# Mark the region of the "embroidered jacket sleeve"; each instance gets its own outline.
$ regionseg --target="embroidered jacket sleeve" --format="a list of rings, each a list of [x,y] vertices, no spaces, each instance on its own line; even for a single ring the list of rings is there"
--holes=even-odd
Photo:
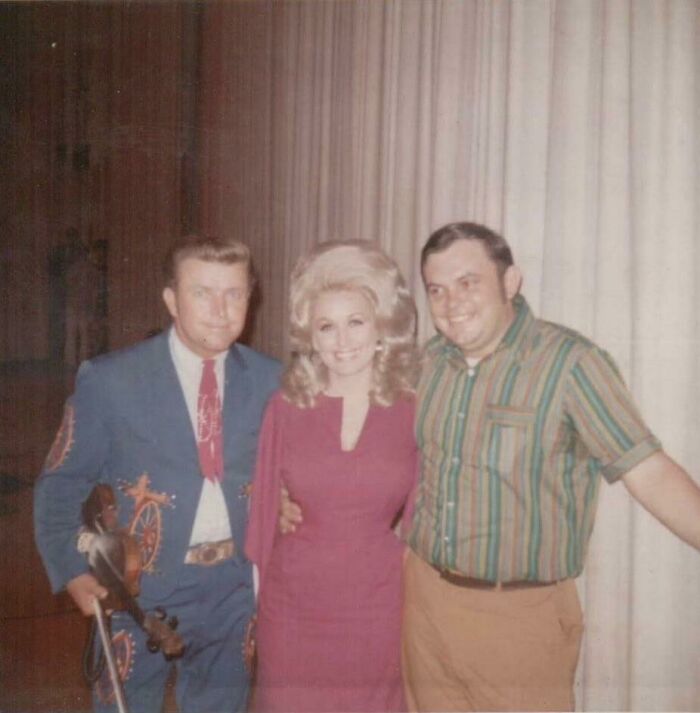
[[[73,578],[88,571],[85,558],[77,549],[77,538],[81,525],[81,506],[92,488],[99,480],[110,449],[110,438],[105,422],[105,406],[97,371],[89,361],[80,366],[75,391],[65,404],[62,422],[35,486],[34,507],[35,538],[54,593],[60,590]]]

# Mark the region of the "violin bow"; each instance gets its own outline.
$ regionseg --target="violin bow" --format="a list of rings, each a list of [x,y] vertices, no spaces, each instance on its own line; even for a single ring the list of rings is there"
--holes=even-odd
[[[110,678],[115,695],[116,702],[119,713],[129,713],[126,705],[121,681],[115,659],[111,640],[108,633],[104,618],[104,613],[100,601],[95,597],[93,602],[98,629],[108,667]]]

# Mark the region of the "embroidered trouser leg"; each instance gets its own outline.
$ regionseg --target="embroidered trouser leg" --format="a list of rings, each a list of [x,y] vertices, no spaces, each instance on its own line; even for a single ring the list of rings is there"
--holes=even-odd
[[[414,711],[525,710],[574,710],[573,686],[582,632],[582,616],[574,581],[568,580],[549,586],[519,589],[490,590],[458,586],[445,580],[432,568],[411,552],[405,566],[405,596],[402,649],[403,670],[409,708]]]
[[[174,665],[177,669],[176,696],[179,712],[184,713],[215,713],[244,711],[248,702],[249,676],[244,663],[243,648],[245,632],[253,611],[252,577],[249,566],[230,560],[211,567],[186,566],[178,588],[164,602],[157,602],[165,607],[169,616],[176,615],[180,622],[178,628],[186,647],[182,658],[168,663],[161,654],[147,651],[145,637],[125,613],[114,615],[112,627],[117,657],[121,663],[124,690],[129,713],[153,713],[161,710],[166,680]],[[95,709],[100,713],[116,711],[111,686],[105,672],[94,688]],[[145,602],[146,608],[156,604]]]

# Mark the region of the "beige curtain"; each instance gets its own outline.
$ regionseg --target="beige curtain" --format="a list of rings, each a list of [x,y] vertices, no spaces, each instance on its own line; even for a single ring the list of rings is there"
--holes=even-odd
[[[697,246],[700,113],[700,3],[689,0],[359,0],[333,2],[299,1],[208,4],[203,35],[201,224],[211,231],[235,234],[252,242],[260,265],[264,299],[254,343],[280,356],[285,352],[285,298],[289,271],[297,255],[313,243],[338,237],[376,239],[399,260],[419,303],[421,339],[431,334],[417,264],[418,251],[431,230],[449,220],[474,219],[504,231],[525,274],[524,292],[539,315],[575,327],[607,348],[618,362],[650,424],[672,455],[696,475],[700,472],[700,415],[694,371],[700,357],[698,322],[700,251]],[[700,558],[634,505],[621,485],[604,489],[586,573],[579,583],[588,626],[576,686],[581,710],[700,710]]]

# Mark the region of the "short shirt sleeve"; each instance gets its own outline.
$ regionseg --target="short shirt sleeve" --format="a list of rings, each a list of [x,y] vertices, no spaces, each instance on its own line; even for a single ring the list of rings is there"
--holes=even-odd
[[[660,443],[644,422],[612,358],[604,351],[596,347],[587,349],[571,370],[565,401],[566,412],[577,434],[592,457],[599,461],[602,474],[608,482],[614,482],[637,464],[662,447]]]

